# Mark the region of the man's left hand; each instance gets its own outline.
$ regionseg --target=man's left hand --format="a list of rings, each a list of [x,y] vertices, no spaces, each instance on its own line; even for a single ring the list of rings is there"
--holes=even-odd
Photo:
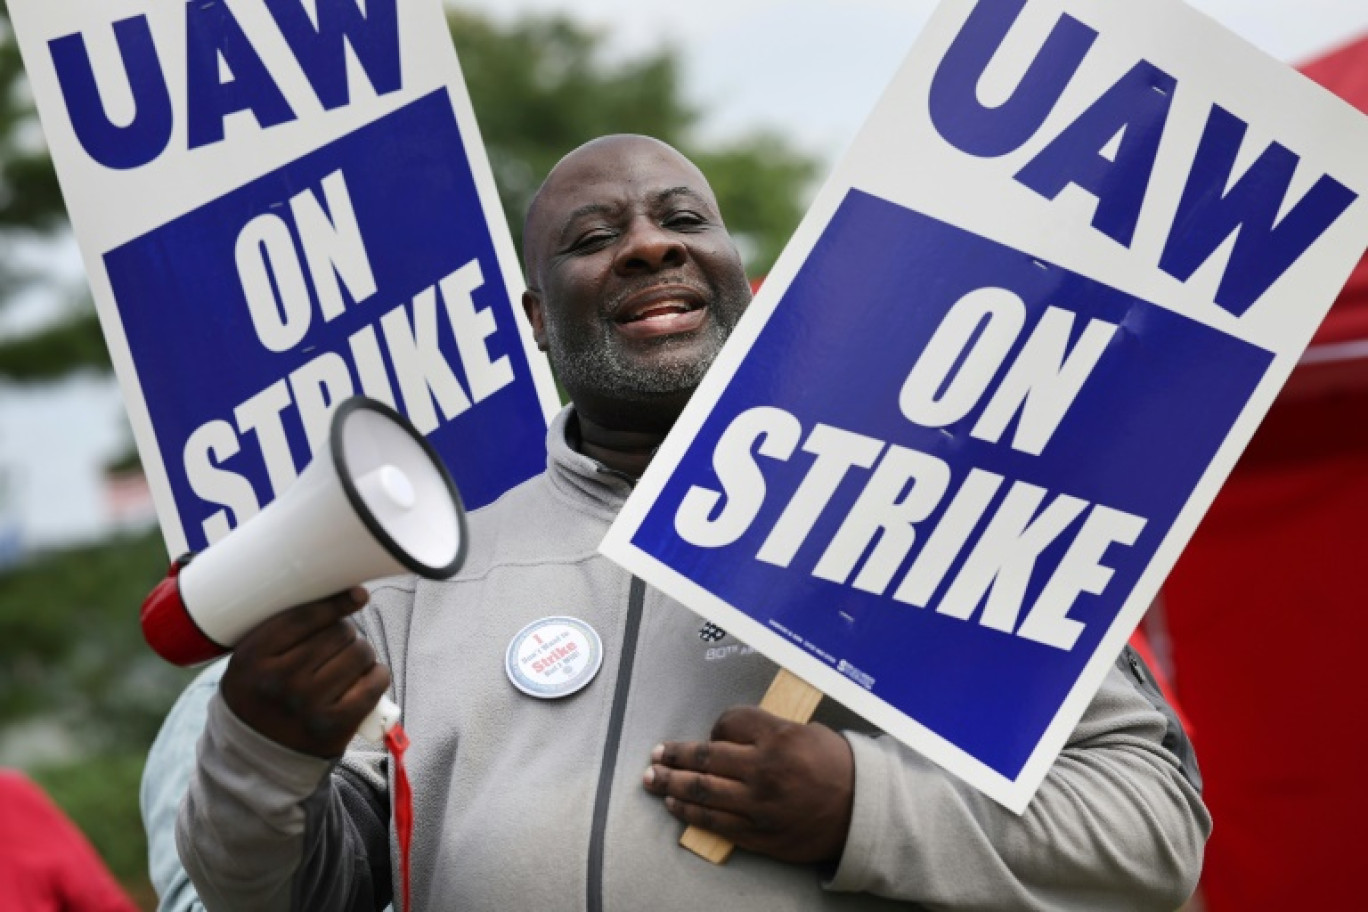
[[[664,798],[666,807],[676,818],[726,838],[740,848],[792,863],[838,862],[846,840],[853,805],[854,765],[850,746],[842,736],[822,725],[790,723],[757,708],[743,707],[727,710],[714,725],[709,742],[666,742],[655,749],[643,782],[648,791]]]

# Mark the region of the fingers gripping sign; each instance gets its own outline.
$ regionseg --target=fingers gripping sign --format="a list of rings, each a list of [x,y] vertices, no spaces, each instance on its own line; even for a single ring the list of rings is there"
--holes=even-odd
[[[842,736],[822,725],[789,722],[755,706],[730,709],[719,718],[707,742],[666,742],[655,749],[643,780],[647,791],[663,798],[668,811],[685,823],[708,830],[742,848],[790,863],[834,862],[839,859],[849,827],[853,801],[854,769],[850,747]]]
[[[339,757],[360,725],[389,685],[389,671],[377,662],[374,651],[347,617],[367,602],[366,590],[356,587],[330,597],[281,612],[260,624],[238,643],[221,683],[224,700],[236,715],[260,734],[296,751],[324,758]]]

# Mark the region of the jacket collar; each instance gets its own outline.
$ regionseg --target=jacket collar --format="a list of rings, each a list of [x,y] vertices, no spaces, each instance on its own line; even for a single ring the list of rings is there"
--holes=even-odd
[[[554,488],[577,505],[584,506],[610,520],[615,517],[634,486],[634,480],[622,473],[608,467],[578,451],[578,422],[572,405],[565,407],[552,421],[547,432],[547,477]]]

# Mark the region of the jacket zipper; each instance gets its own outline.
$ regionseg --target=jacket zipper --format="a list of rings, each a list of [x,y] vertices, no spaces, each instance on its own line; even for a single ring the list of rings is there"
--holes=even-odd
[[[617,756],[620,744],[630,681],[633,669],[644,605],[645,583],[633,575],[629,590],[629,601],[621,655],[608,728],[602,758],[593,814],[588,860],[586,909],[590,912],[603,912],[603,878],[605,831]]]

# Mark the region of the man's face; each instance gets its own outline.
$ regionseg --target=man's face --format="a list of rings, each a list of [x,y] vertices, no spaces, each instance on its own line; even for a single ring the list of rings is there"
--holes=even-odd
[[[649,138],[624,136],[601,139],[572,153],[555,169],[533,205],[526,231],[526,253],[530,290],[523,300],[539,346],[548,352],[558,377],[582,411],[618,412],[630,404],[677,399],[695,389],[750,300],[750,289],[737,251],[724,226],[708,183],[697,169],[670,147]]]

